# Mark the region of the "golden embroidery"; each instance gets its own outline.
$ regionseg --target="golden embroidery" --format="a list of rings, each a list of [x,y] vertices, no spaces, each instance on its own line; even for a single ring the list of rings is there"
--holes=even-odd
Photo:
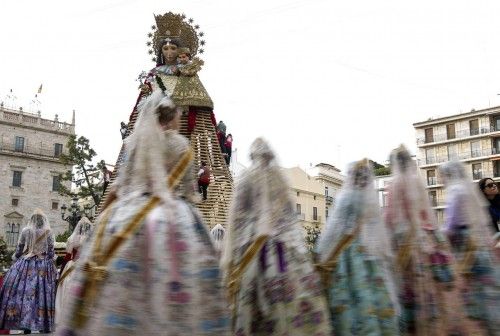
[[[408,233],[404,242],[399,248],[398,251],[396,258],[396,264],[399,266],[400,270],[405,270],[410,262],[411,254],[412,249],[411,249],[413,240],[415,239],[416,231],[414,223],[412,223],[410,228],[410,232]]]
[[[325,289],[329,288],[331,284],[331,274],[336,266],[337,260],[339,256],[344,250],[350,246],[361,230],[362,224],[362,217],[356,223],[356,227],[352,234],[345,235],[339,242],[326,261],[322,263],[315,264],[315,266],[320,275],[321,280],[323,285]]]
[[[185,152],[181,158],[172,170],[168,178],[168,185],[170,188],[174,188],[179,182],[182,178],[186,172],[186,170],[193,157],[193,153],[190,149]]]
[[[236,266],[231,266],[231,272],[229,276],[228,288],[229,294],[229,299],[233,306],[233,317],[236,311],[236,301],[238,293],[240,289],[242,276],[251,262],[256,256],[266,242],[269,237],[267,235],[263,235],[256,238],[256,239],[246,250],[241,259],[240,263]],[[235,318],[233,318],[234,322]]]
[[[167,91],[171,93],[171,98],[174,102],[176,106],[193,106],[213,108],[213,102],[205,88],[197,75],[189,76],[175,76],[159,73],[158,75],[161,79],[167,90]]]
[[[459,264],[459,269],[462,274],[466,275],[470,274],[475,260],[475,256],[476,248],[475,244],[472,238],[468,236],[468,238],[465,255],[461,262]]]

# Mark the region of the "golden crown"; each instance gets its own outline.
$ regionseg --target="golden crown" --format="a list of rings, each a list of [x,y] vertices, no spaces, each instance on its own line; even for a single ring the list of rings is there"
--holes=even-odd
[[[162,42],[166,39],[176,39],[180,41],[181,47],[189,48],[193,57],[198,53],[202,54],[204,51],[205,41],[199,39],[204,37],[204,32],[199,31],[199,25],[194,25],[194,19],[186,19],[186,15],[169,12],[162,15],[154,15],[156,24],[151,27],[153,31],[148,34],[149,41],[146,43],[149,48],[148,53],[153,56],[152,60],[156,62],[156,53]]]

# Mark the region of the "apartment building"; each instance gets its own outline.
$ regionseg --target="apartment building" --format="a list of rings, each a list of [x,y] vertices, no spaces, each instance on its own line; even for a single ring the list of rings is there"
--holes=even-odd
[[[496,181],[500,181],[500,106],[467,112],[419,122],[413,124],[416,132],[416,139],[418,150],[418,166],[425,181],[431,202],[436,212],[439,224],[444,221],[445,195],[444,187],[441,179],[438,175],[438,165],[453,160],[459,160],[465,164],[467,174],[471,181],[477,182],[484,177],[491,177]]]

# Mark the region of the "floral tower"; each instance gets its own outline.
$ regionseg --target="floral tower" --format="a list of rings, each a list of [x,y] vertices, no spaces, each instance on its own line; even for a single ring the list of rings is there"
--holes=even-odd
[[[204,33],[200,31],[200,27],[194,24],[192,19],[186,19],[185,15],[170,13],[155,16],[156,25],[152,25],[152,31],[148,35],[148,51],[156,65],[149,73],[143,72],[139,77],[141,91],[130,117],[125,137],[133,132],[138,112],[138,107],[142,100],[150,94],[154,89],[159,88],[169,95],[176,104],[183,109],[180,133],[189,139],[194,156],[194,167],[200,167],[202,162],[206,163],[210,170],[210,182],[207,199],[196,204],[203,216],[206,223],[211,228],[218,224],[225,226],[227,222],[228,210],[233,191],[233,180],[223,155],[216,127],[216,119],[213,109],[214,105],[208,93],[197,75],[204,63],[198,55],[203,54],[205,43],[203,39]],[[110,183],[110,186],[120,173],[120,168],[124,158],[124,146],[122,145]],[[103,204],[111,188],[109,186],[102,197],[101,205]],[[197,168],[193,173],[197,174]]]

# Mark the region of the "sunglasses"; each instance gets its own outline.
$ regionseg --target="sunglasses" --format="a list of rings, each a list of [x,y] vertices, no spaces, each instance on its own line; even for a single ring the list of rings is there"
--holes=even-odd
[[[495,188],[497,188],[497,185],[494,183],[490,183],[485,186],[486,187],[490,189]]]

